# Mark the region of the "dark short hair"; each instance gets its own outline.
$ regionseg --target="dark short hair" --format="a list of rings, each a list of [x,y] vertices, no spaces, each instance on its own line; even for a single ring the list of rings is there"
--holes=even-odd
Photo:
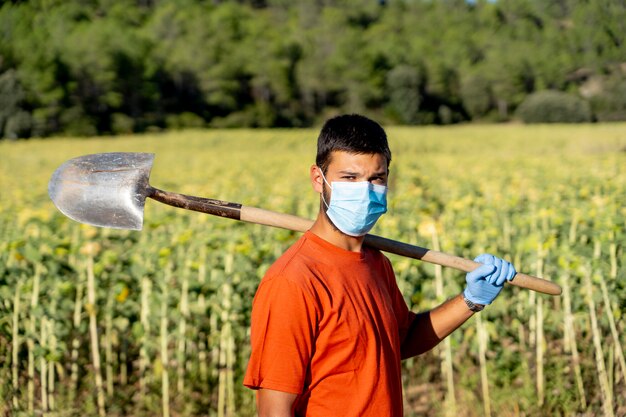
[[[391,152],[389,148],[386,133],[380,124],[364,116],[355,114],[337,116],[327,120],[322,128],[318,138],[317,149],[316,163],[322,170],[325,174],[330,163],[331,153],[334,151],[343,151],[354,154],[381,154],[386,157],[388,167],[391,161]]]

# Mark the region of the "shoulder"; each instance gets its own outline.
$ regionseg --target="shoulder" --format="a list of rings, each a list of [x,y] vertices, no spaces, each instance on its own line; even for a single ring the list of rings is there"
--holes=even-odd
[[[384,254],[380,250],[367,247],[368,253],[373,270],[377,272],[378,276],[383,278],[387,286],[391,288],[397,286],[396,278],[394,270],[391,262],[389,258]]]
[[[277,280],[282,281],[301,286],[305,286],[316,273],[315,272],[318,268],[319,264],[319,260],[311,254],[306,237],[303,236],[284,252],[269,268],[265,274],[261,282],[262,284]]]
[[[302,238],[293,245],[278,259],[270,267],[259,284],[253,302],[253,313],[267,312],[271,311],[283,313],[278,315],[285,318],[285,313],[292,318],[299,317],[304,312],[307,317],[316,317],[319,303],[318,291],[315,281],[314,265],[302,251]]]
[[[382,252],[378,249],[373,248],[366,246],[363,249],[367,251],[373,265],[380,268],[385,269],[385,271],[393,273],[393,269],[392,264],[388,257]]]

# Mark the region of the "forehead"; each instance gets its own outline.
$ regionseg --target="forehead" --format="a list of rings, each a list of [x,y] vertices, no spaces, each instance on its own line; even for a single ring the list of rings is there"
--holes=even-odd
[[[330,155],[330,161],[328,169],[334,171],[343,170],[364,171],[362,170],[373,171],[386,171],[388,166],[387,160],[384,155],[379,153],[369,154],[359,154],[342,151],[332,151]]]

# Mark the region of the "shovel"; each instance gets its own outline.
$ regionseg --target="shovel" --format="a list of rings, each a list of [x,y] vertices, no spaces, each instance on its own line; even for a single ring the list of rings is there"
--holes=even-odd
[[[49,195],[58,209],[68,217],[79,222],[101,227],[136,230],[142,230],[144,206],[147,197],[172,206],[242,221],[276,227],[301,232],[308,230],[313,224],[312,220],[229,202],[174,193],[157,189],[149,185],[149,178],[154,159],[154,154],[146,153],[103,153],[77,157],[66,162],[53,173],[48,188]],[[470,260],[369,234],[365,236],[364,244],[380,250],[467,272],[473,270],[481,264]],[[553,282],[518,272],[509,284],[551,295],[561,295],[561,287]]]

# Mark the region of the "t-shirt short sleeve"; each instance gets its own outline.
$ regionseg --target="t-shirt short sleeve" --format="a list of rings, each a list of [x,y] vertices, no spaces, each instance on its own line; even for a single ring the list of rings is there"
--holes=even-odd
[[[315,302],[310,290],[306,288],[300,283],[280,275],[264,278],[259,286],[253,302],[251,336],[252,352],[244,380],[244,385],[253,389],[263,388],[298,394],[302,393],[308,368],[313,351],[315,341],[316,321]]]

